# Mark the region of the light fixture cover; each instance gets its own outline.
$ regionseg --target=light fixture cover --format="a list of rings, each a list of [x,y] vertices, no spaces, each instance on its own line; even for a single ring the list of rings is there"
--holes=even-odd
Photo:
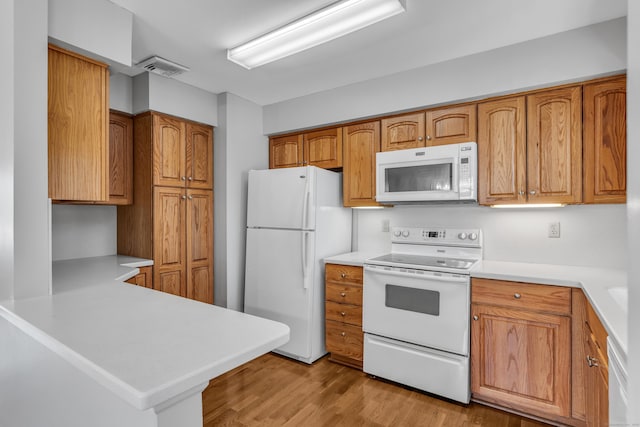
[[[249,69],[255,68],[302,51],[353,32],[405,11],[405,0],[341,0],[277,29],[227,51],[227,56],[229,60]]]

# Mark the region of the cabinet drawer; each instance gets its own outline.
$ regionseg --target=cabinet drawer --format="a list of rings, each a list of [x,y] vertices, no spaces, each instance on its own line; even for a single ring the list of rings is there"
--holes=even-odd
[[[335,302],[361,306],[362,304],[362,286],[358,286],[334,283],[326,283],[326,300]]]
[[[339,322],[328,320],[326,322],[326,349],[330,352],[359,361],[363,361],[363,333],[361,327],[357,326],[349,325]]]
[[[591,305],[592,304],[587,304],[586,311],[586,326],[593,336],[594,341],[599,351],[605,355],[607,354],[607,338],[608,334],[606,330],[602,324],[598,316],[595,312]]]
[[[552,312],[571,315],[571,289],[567,287],[548,285],[529,284],[496,280],[482,279],[474,279],[472,281],[472,303],[495,305],[538,311]]]
[[[325,305],[326,313],[326,319],[358,326],[362,326],[362,306],[343,304],[331,301],[326,301]]]
[[[357,284],[363,284],[363,268],[361,267],[343,265],[333,264],[326,264],[325,269],[326,280],[329,281]]]

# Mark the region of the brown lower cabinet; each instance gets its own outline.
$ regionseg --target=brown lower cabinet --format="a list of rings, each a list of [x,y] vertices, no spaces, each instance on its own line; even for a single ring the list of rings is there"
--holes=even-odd
[[[331,361],[362,369],[363,356],[362,305],[363,267],[332,264],[325,264],[326,292],[325,310],[326,318],[326,350],[331,353],[330,357]]]
[[[125,281],[127,283],[128,283],[148,288],[153,288],[153,273],[151,265],[146,267],[139,267],[139,273],[135,276]]]
[[[561,286],[533,284],[473,278],[471,294],[471,383],[473,400],[515,412],[563,424],[575,426],[608,426],[606,347],[606,332],[581,290]]]

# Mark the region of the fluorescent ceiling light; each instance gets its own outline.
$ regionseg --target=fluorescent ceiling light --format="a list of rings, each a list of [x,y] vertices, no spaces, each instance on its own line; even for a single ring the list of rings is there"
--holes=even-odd
[[[404,0],[341,0],[304,17],[232,49],[228,49],[227,54],[228,59],[248,69],[254,68],[294,54],[353,32],[405,11]]]
[[[522,209],[525,208],[551,208],[564,207],[566,204],[556,203],[549,203],[545,204],[509,204],[495,205],[491,205],[492,208],[505,208],[509,209],[518,208]]]

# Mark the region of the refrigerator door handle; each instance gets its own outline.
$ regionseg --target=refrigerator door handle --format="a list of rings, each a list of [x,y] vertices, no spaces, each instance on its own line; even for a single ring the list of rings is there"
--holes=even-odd
[[[310,187],[311,175],[310,177],[311,172],[307,166],[304,195],[303,202],[302,216],[301,227],[305,231],[308,227],[308,215],[310,196]]]
[[[309,232],[303,230],[302,237],[302,262],[303,284],[303,288],[308,290],[308,283],[307,279],[308,275],[307,264],[308,264],[307,259],[307,250],[308,238]]]

